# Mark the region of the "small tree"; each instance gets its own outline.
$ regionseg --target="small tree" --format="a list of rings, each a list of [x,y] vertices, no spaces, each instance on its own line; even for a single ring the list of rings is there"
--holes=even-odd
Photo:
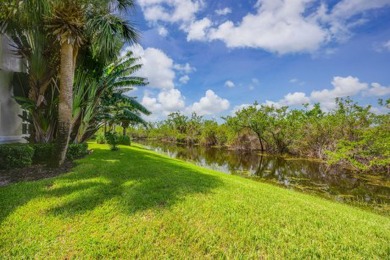
[[[119,138],[116,132],[110,132],[112,131],[105,133],[105,138],[107,142],[110,146],[110,148],[112,151],[116,151],[120,149],[116,146],[119,144]]]
[[[77,71],[76,75],[74,104],[73,115],[74,120],[71,138],[71,142],[83,142],[92,136],[100,127],[104,126],[107,133],[107,125],[122,124],[125,130],[130,123],[136,123],[147,124],[140,115],[150,115],[149,111],[133,97],[126,96],[126,92],[132,90],[134,86],[143,86],[147,84],[146,78],[132,76],[136,71],[140,69],[142,65],[136,62],[140,59],[133,57],[133,52],[128,52],[124,57],[118,58],[113,62],[102,69],[102,74],[99,79],[93,76],[95,69],[91,68],[87,68]],[[86,62],[91,63],[88,59]]]
[[[266,106],[260,106],[256,101],[254,104],[237,111],[233,117],[231,116],[225,117],[226,124],[236,130],[237,133],[244,129],[248,129],[255,133],[260,143],[261,151],[265,151],[265,133],[269,125],[269,114],[268,116],[269,110]]]

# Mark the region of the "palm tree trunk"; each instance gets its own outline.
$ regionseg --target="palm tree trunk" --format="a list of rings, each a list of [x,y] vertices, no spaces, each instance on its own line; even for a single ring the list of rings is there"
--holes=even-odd
[[[79,131],[82,124],[81,119],[82,121],[82,117],[81,113],[77,115],[77,117],[73,120],[71,132],[69,142],[72,143],[78,143],[78,138],[77,138],[79,135]]]
[[[59,166],[63,164],[65,160],[70,137],[72,117],[73,90],[74,74],[74,47],[66,41],[61,45],[60,75],[60,88],[58,110],[58,131],[56,143],[55,155],[55,163]]]

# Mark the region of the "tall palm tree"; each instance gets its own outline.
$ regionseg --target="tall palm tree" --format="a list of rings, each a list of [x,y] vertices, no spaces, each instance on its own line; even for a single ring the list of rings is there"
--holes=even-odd
[[[60,165],[64,162],[69,141],[71,128],[72,116],[73,88],[74,78],[74,74],[78,49],[82,45],[83,41],[85,21],[83,6],[74,1],[67,0],[54,6],[54,11],[50,19],[49,28],[52,30],[52,34],[56,36],[60,44],[60,71],[59,75],[60,81],[58,111],[58,132],[56,140],[56,147],[55,152],[57,156],[56,164]]]
[[[56,36],[60,43],[60,85],[58,121],[58,130],[56,146],[56,161],[59,166],[64,162],[72,128],[72,119],[73,87],[77,56],[81,46],[85,43],[92,49],[95,56],[102,56],[108,60],[113,58],[116,55],[119,48],[125,42],[134,42],[137,38],[137,33],[135,29],[119,17],[113,14],[113,7],[116,6],[120,9],[127,9],[134,6],[133,0],[106,1],[86,0],[61,0],[63,1],[54,1],[52,16],[48,18],[48,27],[54,36]]]

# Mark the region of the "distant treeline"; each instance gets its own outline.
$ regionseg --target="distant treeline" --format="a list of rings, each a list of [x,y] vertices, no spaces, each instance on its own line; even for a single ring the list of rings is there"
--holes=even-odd
[[[232,149],[259,150],[269,153],[286,154],[302,157],[316,158],[324,160],[331,164],[338,164],[361,171],[374,171],[380,173],[390,173],[390,114],[374,114],[370,106],[362,107],[348,98],[336,100],[336,108],[328,112],[324,112],[318,103],[313,106],[305,105],[303,109],[293,109],[286,106],[280,108],[261,105],[255,103],[238,111],[232,116],[223,117],[224,123],[220,124],[213,120],[207,120],[195,114],[189,117],[178,112],[170,114],[166,120],[151,124],[147,127],[138,127],[130,130],[133,139],[149,138],[167,142],[185,143],[190,145],[219,146],[226,146]],[[390,99],[385,102],[381,99],[379,103],[384,109],[390,105]]]

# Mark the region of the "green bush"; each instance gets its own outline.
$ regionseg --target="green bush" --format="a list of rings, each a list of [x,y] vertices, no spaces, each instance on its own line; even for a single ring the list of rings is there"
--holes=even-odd
[[[108,132],[105,134],[105,138],[108,144],[110,145],[110,149],[113,151],[115,151],[119,149],[117,146],[119,143],[119,138],[117,133],[116,132],[112,133],[113,132]]]
[[[53,143],[40,143],[36,144],[6,144],[0,145],[0,169],[23,168],[31,165],[32,164],[47,164],[52,159],[52,155],[54,147]],[[81,144],[70,144],[68,148],[67,155],[67,159],[72,160],[83,157],[88,154],[88,145],[85,143]]]
[[[129,136],[124,136],[122,135],[118,137],[118,144],[130,146],[131,145],[131,141]]]
[[[69,144],[67,154],[67,159],[72,160],[77,159],[83,157],[88,154],[88,147],[87,143],[83,143],[79,144]]]
[[[33,164],[45,164],[49,162],[50,162],[53,153],[54,145],[53,143],[39,143],[35,144],[32,144],[32,146],[34,150],[34,155],[32,159],[33,160]]]
[[[34,149],[30,146],[27,144],[6,144],[4,145],[0,145],[0,169],[22,168],[28,166],[32,165],[32,160],[34,153]]]
[[[104,134],[102,133],[98,133],[96,136],[96,142],[99,144],[104,144],[106,143],[106,139]]]

